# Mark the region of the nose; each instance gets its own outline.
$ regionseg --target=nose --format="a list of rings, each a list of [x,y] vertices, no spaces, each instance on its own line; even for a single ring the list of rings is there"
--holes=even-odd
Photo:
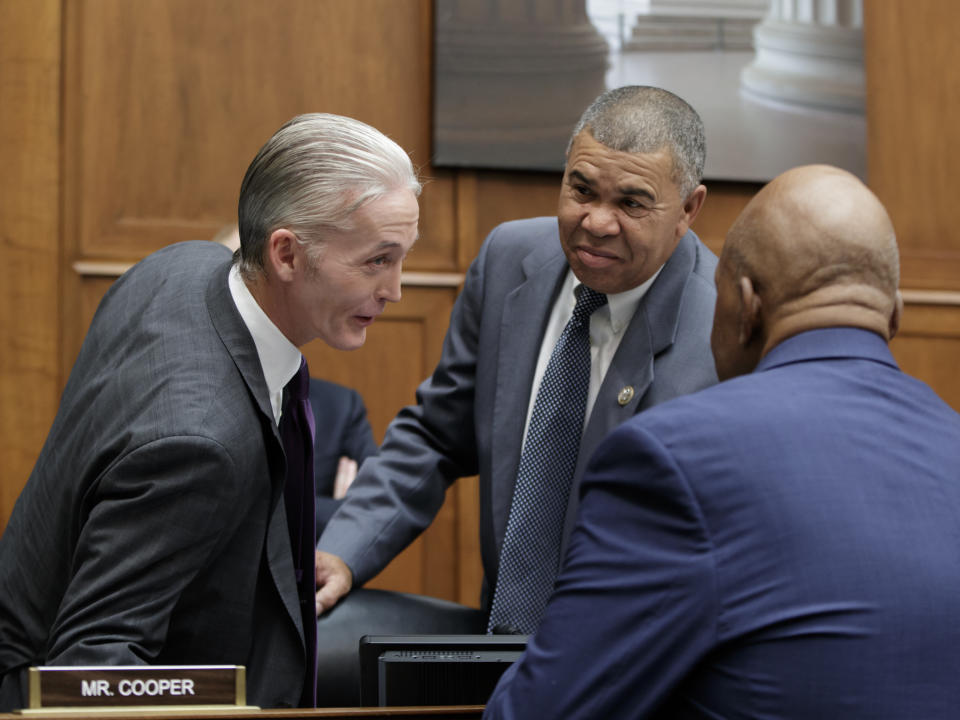
[[[603,237],[618,234],[620,229],[619,221],[614,210],[603,205],[593,205],[588,207],[587,211],[580,224],[587,232],[596,237]]]
[[[401,277],[402,265],[396,262],[390,270],[382,275],[382,282],[378,288],[377,296],[379,300],[390,302],[399,302],[401,298]]]

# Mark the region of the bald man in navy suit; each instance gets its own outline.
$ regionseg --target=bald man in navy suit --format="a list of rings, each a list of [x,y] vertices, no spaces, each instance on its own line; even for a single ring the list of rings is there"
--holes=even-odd
[[[716,273],[717,299],[711,343],[721,384],[645,411],[610,433],[594,455],[584,479],[576,530],[544,619],[522,658],[504,674],[486,709],[485,718],[814,718],[934,720],[956,718],[960,704],[960,417],[926,385],[900,371],[888,348],[901,316],[898,253],[892,225],[878,199],[856,177],[832,167],[810,166],[787,171],[757,194],[728,234]]]

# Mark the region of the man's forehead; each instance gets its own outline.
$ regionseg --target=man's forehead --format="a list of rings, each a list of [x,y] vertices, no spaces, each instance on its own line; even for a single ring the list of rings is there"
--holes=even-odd
[[[644,177],[654,175],[668,174],[672,171],[673,163],[672,155],[666,147],[650,153],[641,152],[631,153],[613,150],[597,143],[592,147],[574,149],[568,157],[565,170],[567,175],[576,176],[582,180],[592,182],[612,180],[629,183],[631,177]]]

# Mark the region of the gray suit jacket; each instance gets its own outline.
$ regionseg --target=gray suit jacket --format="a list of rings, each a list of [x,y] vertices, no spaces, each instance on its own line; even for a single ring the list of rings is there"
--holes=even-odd
[[[227,288],[230,254],[212,242],[173,245],[146,258],[116,282],[100,304],[73,369],[50,434],[0,541],[0,676],[6,701],[11,703],[19,669],[32,664],[239,664],[247,666],[248,701],[261,706],[297,705],[304,678],[304,644],[282,494],[285,463],[256,349]]]
[[[345,502],[324,531],[318,547],[341,556],[353,570],[357,584],[368,580],[428,525],[441,506],[446,488],[458,477],[480,474],[481,549],[487,586],[493,586],[518,467],[526,414],[539,350],[553,302],[568,269],[559,240],[556,218],[536,218],[502,224],[490,234],[469,270],[463,290],[454,306],[440,364],[417,391],[418,404],[403,409],[388,429],[379,455],[366,461]],[[623,338],[602,385],[584,433],[567,514],[565,542],[576,515],[579,482],[589,456],[606,433],[641,410],[717,382],[709,342],[715,294],[713,280],[716,258],[692,232],[687,232],[642,301]],[[632,400],[622,407],[616,398],[626,385],[635,388]]]

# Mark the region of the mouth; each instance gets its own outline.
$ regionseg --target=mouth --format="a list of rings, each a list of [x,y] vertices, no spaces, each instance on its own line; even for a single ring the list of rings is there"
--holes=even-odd
[[[365,327],[372,325],[378,315],[355,315],[354,317],[356,321],[360,326]]]
[[[619,262],[619,258],[613,253],[597,248],[592,248],[588,246],[578,246],[575,251],[577,257],[583,265],[590,268],[601,269],[609,267]]]

